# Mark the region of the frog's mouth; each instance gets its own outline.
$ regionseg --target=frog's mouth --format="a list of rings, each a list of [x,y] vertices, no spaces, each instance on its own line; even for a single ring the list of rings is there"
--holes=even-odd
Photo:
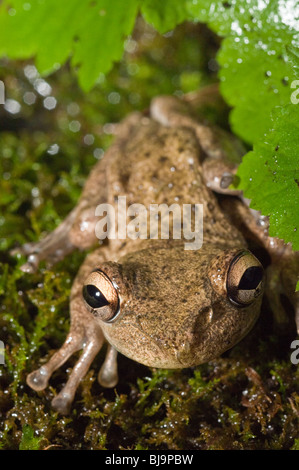
[[[250,306],[241,308],[241,309],[232,304],[228,309],[223,310],[223,306],[215,304],[210,308],[209,313],[211,320],[204,326],[197,321],[195,322],[192,335],[196,339],[192,341],[192,353],[194,356],[196,364],[207,362],[216,358],[235,345],[245,337],[253,327],[259,316],[262,299],[261,296],[254,305],[254,307]]]

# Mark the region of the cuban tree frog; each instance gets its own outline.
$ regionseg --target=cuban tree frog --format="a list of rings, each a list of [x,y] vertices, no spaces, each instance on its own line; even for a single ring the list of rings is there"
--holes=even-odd
[[[46,364],[28,375],[27,384],[36,391],[46,388],[51,375],[75,352],[82,349],[82,354],[73,368],[66,384],[52,402],[54,408],[64,414],[69,410],[79,383],[104,343],[108,343],[106,357],[98,376],[99,383],[107,387],[114,387],[118,381],[117,366],[117,351],[147,366],[162,368],[182,368],[194,366],[217,357],[237,343],[249,332],[259,315],[264,291],[268,289],[262,264],[248,249],[244,233],[256,240],[270,252],[275,267],[280,262],[280,268],[271,268],[268,281],[275,294],[270,296],[275,311],[279,311],[279,292],[286,292],[294,306],[298,321],[298,296],[295,292],[296,275],[298,271],[298,257],[287,244],[269,237],[265,220],[249,209],[238,192],[229,189],[237,166],[233,162],[244,151],[236,139],[226,132],[199,122],[193,116],[189,105],[173,96],[155,97],[147,114],[133,113],[119,125],[115,142],[91,171],[78,204],[56,230],[37,243],[26,244],[18,251],[28,256],[23,271],[34,272],[42,259],[53,264],[75,249],[94,249],[85,259],[72,286],[70,300],[70,330],[65,342]],[[104,203],[116,207],[118,197],[126,195],[128,205],[139,204],[148,207],[152,204],[203,204],[203,244],[199,250],[185,250],[183,239],[117,238],[100,243],[96,235],[96,225],[100,219],[95,214],[96,207]],[[216,193],[224,193],[224,202],[220,203]]]

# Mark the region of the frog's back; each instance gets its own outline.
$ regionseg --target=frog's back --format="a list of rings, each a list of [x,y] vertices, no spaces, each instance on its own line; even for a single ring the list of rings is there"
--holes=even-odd
[[[109,202],[116,206],[119,196],[127,196],[127,206],[134,204],[143,204],[147,209],[152,204],[182,205],[187,204],[202,204],[204,217],[204,237],[211,242],[215,239],[219,242],[222,233],[223,238],[229,229],[231,235],[232,243],[240,238],[239,232],[232,233],[227,221],[220,210],[215,196],[207,187],[203,178],[201,162],[201,149],[193,129],[186,127],[170,127],[164,126],[149,118],[143,117],[135,124],[131,125],[130,130],[120,144],[114,158],[110,160],[108,172],[109,188]]]
[[[115,186],[117,194],[113,194],[113,199],[120,195],[126,195],[128,199],[128,204],[137,203],[149,204],[170,203],[176,202],[181,203],[194,203],[198,197],[199,192],[207,192],[200,170],[200,151],[195,134],[190,128],[173,128],[162,126],[150,118],[142,118],[139,124],[133,127],[127,140],[123,144],[120,152],[111,164],[110,177],[115,180]]]

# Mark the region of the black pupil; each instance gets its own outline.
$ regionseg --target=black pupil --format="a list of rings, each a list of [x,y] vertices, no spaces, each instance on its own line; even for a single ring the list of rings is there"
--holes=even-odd
[[[109,304],[107,300],[98,288],[93,285],[85,285],[83,289],[83,296],[88,305],[93,308],[100,308]]]
[[[238,286],[239,291],[240,290],[252,290],[257,288],[263,277],[263,270],[261,267],[257,266],[253,266],[248,268],[247,268],[242,277]]]

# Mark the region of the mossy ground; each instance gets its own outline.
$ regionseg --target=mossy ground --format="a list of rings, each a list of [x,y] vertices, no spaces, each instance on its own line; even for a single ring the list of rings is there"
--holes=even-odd
[[[139,22],[133,40],[127,41],[125,58],[106,78],[101,76],[98,86],[86,96],[79,88],[66,66],[47,80],[57,101],[56,109],[48,110],[42,105],[45,98],[37,93],[27,68],[27,78],[23,72],[28,63],[1,62],[0,78],[5,81],[7,98],[17,100],[22,106],[20,113],[14,116],[0,107],[0,162],[1,170],[0,207],[0,293],[1,299],[0,338],[5,344],[5,366],[0,365],[0,447],[6,449],[299,449],[299,368],[290,362],[290,344],[295,335],[293,323],[285,335],[277,333],[266,304],[253,331],[240,343],[221,358],[197,368],[176,371],[148,369],[121,356],[119,360],[120,382],[114,390],[104,390],[95,380],[104,355],[100,353],[80,386],[70,415],[64,417],[51,410],[50,401],[66,381],[67,374],[75,362],[76,356],[54,374],[48,389],[39,393],[33,392],[25,383],[26,374],[40,365],[42,358],[48,358],[63,342],[69,326],[68,297],[72,281],[86,253],[76,252],[49,271],[43,265],[37,274],[24,274],[18,268],[25,259],[11,258],[8,251],[18,244],[40,239],[43,234],[54,229],[76,203],[89,170],[113,139],[110,123],[117,122],[133,109],[146,109],[152,96],[163,93],[186,92],[216,81],[215,54],[218,46],[216,38],[203,27],[188,25],[180,26],[171,37],[161,37]],[[227,125],[227,108],[221,108],[216,111],[206,109],[208,118]],[[26,93],[26,101],[35,94],[36,102],[30,105],[23,102]]]

